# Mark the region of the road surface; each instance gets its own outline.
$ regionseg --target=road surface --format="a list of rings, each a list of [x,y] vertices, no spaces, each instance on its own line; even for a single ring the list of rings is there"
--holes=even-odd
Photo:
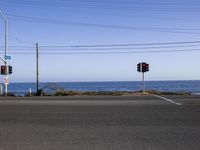
[[[155,95],[151,96],[120,96],[116,97],[112,96],[74,97],[36,97],[0,98],[0,150],[200,150],[200,96],[166,96],[162,97]]]

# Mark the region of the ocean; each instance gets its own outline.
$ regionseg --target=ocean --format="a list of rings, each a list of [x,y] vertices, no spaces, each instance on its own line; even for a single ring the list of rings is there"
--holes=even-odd
[[[142,89],[142,82],[137,81],[133,82],[72,82],[52,83],[40,83],[40,88],[42,88],[47,92],[51,92],[57,89],[61,89],[79,91],[129,91],[127,92],[134,91],[138,91]],[[154,90],[172,92],[189,92],[193,94],[197,94],[200,95],[200,80],[198,81],[146,81],[145,83],[147,91],[148,90]],[[8,87],[9,92],[17,94],[23,94],[28,93],[30,88],[32,89],[32,92],[35,92],[36,87],[35,85],[37,84],[33,83],[10,83]]]

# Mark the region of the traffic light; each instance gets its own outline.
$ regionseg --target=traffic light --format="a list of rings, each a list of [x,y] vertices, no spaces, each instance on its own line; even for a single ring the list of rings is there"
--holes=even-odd
[[[5,75],[6,73],[6,68],[3,64],[3,66],[1,66],[1,75]]]
[[[140,64],[141,63],[137,64],[137,71],[140,72],[141,72],[141,69]]]
[[[1,65],[1,75],[12,74],[12,66],[7,66],[7,68],[4,64],[2,67]]]
[[[146,72],[150,71],[149,70],[149,64],[146,64]]]
[[[144,62],[142,63],[137,64],[137,71],[140,72],[148,72],[149,70],[149,64],[148,64]]]
[[[12,74],[12,66],[8,66],[8,73],[11,74]]]
[[[146,63],[142,63],[142,72],[146,72]]]
[[[137,64],[137,71],[142,72],[142,79],[143,85],[142,83],[143,90],[142,88],[144,94],[145,92],[145,82],[144,78],[145,72],[148,72],[149,70],[149,64],[148,64],[144,62]]]

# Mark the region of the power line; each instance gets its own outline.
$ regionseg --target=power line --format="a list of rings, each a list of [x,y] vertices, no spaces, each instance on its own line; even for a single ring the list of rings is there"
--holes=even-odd
[[[40,46],[40,48],[52,48],[56,47],[71,48],[92,47],[119,47],[136,46],[157,46],[168,45],[166,46],[171,45],[179,45],[188,46],[185,44],[200,44],[200,41],[196,40],[197,41],[184,41],[168,42],[163,42],[147,43],[136,43],[120,44],[104,44],[88,45],[73,45],[69,46],[65,45],[51,45],[47,46],[47,45]],[[9,47],[13,48],[17,47],[15,48],[35,48],[34,46],[30,46],[18,45],[10,45]],[[4,47],[2,46],[0,46],[0,47]]]
[[[107,4],[120,4],[120,5],[124,4],[131,5],[129,4],[137,5],[141,5],[143,6],[145,4],[152,5],[156,6],[154,5],[178,5],[180,6],[181,4],[181,6],[185,4],[186,6],[191,5],[191,3],[186,3],[182,1],[180,2],[173,2],[175,1],[171,2],[167,1],[161,2],[162,1],[150,2],[140,2],[136,1],[132,2],[128,1],[121,1],[123,2],[116,1],[112,2],[114,1],[104,1],[100,0],[102,1],[87,0],[81,1],[83,0],[75,0],[77,1],[71,0],[57,0],[57,2],[69,2],[78,3],[76,2],[82,3],[86,3],[84,2],[91,3],[96,3],[100,4],[98,3]],[[195,5],[195,6],[198,4],[192,4]],[[55,0],[54,2],[56,2]]]
[[[82,15],[86,13],[87,14],[92,15],[90,14],[95,15],[93,14],[99,15],[110,16],[114,17],[112,16],[119,17],[132,17],[130,18],[134,17],[135,18],[136,16],[140,18],[140,19],[143,18],[153,19],[166,20],[174,20],[179,21],[177,20],[181,21],[179,20],[183,21],[184,20],[190,21],[188,20],[197,21],[199,20],[193,18],[193,20],[191,17],[187,18],[185,16],[181,18],[180,17],[179,15],[177,19],[177,17],[173,15],[175,17],[171,17],[167,16],[169,17],[163,16],[161,17],[159,12],[159,16],[155,15],[157,16],[152,15],[154,16],[147,14],[136,13],[132,14],[134,13],[121,13],[117,11],[104,11],[100,10],[98,11],[97,9],[93,10],[80,10],[80,9],[77,11],[68,11],[68,15],[70,13],[74,15],[76,13],[77,15],[77,13]],[[17,14],[12,14],[15,15]],[[115,2],[116,4],[116,1]],[[188,8],[188,5],[187,6]]]
[[[186,5],[187,7],[181,8],[179,8],[182,5],[179,2],[178,4],[174,3],[170,6],[176,6],[175,8],[161,7],[162,5],[160,4],[156,6],[156,3],[132,3],[133,5],[129,4],[131,3],[126,3],[124,2],[120,4],[116,5],[118,3],[113,2],[109,4],[104,2],[105,3],[87,3],[89,2],[80,3],[80,0],[78,3],[74,3],[75,6],[79,6],[79,10],[81,8],[87,9],[88,8],[92,8],[111,9],[115,8],[119,10],[117,11],[156,11],[173,12],[184,12],[195,13],[200,12],[198,8],[195,9],[193,8],[188,9],[188,7],[190,3]],[[27,0],[26,3],[9,3],[6,1],[2,2],[1,0],[1,3],[6,4],[13,4],[35,7],[40,7],[42,6],[37,4],[39,3],[27,3]],[[46,3],[48,2],[45,2],[43,6],[48,7],[59,7],[63,8],[67,5],[64,5],[60,3],[60,5],[58,5],[54,3],[52,3],[48,5]],[[163,2],[163,6],[166,6],[165,2],[164,4]],[[70,3],[70,5],[73,5],[73,3]],[[67,4],[69,5],[69,3],[64,3]],[[34,2],[36,1],[31,1]],[[147,4],[149,5],[144,5]],[[193,5],[196,6],[198,5]],[[67,1],[69,2],[71,1]],[[178,6],[179,6],[178,8],[177,7]],[[41,1],[40,2],[41,4]],[[124,5],[125,4],[127,5]]]
[[[48,21],[48,23],[66,23],[73,24],[73,23],[77,24],[81,24],[96,25],[101,25],[99,24],[93,24],[78,22],[70,22],[61,20],[47,19],[35,17],[31,17],[18,15],[10,14],[6,13],[7,16],[17,17],[17,18],[32,19],[29,21],[35,20],[44,21]],[[143,29],[159,30],[176,30],[191,31],[200,31],[200,28],[176,28],[160,27],[144,27],[138,26],[134,27],[128,26],[120,26],[119,27],[123,28],[128,28]],[[109,26],[113,27],[115,25],[106,25],[104,26]],[[117,27],[118,27],[118,26],[115,26]]]
[[[175,50],[164,50],[160,51],[162,50],[145,51],[133,51],[135,52],[131,51],[117,52],[97,52],[93,53],[95,52],[78,53],[72,53],[74,52],[68,53],[45,53],[43,52],[39,54],[46,55],[87,55],[94,54],[92,55],[107,54],[125,54],[140,53],[167,53],[171,52],[169,53],[174,52],[189,52],[200,51],[200,49],[179,49]],[[9,53],[11,54],[28,55],[35,55],[35,53]]]
[[[171,5],[175,6],[174,5],[182,6],[185,5],[183,6],[193,5],[195,6],[199,3],[192,2],[194,3],[189,3],[182,1],[179,2],[169,1],[160,2],[162,1],[151,2],[147,2],[131,1],[133,2],[129,1],[113,1],[101,0],[102,1],[95,0],[83,0],[85,1],[79,0],[55,0],[52,2],[47,0],[43,0],[42,2],[50,4],[54,4],[57,3],[61,4],[76,3],[87,4],[91,3],[100,4],[108,4],[117,5],[115,4],[124,5],[141,5],[143,6],[144,4],[149,5],[160,5],[158,6],[162,5],[166,6],[167,5]],[[25,2],[27,4],[31,4],[41,2],[41,0],[30,0],[28,1],[22,1]],[[6,2],[8,2],[7,0]]]
[[[117,48],[119,47],[112,48],[114,47],[102,48],[75,48],[71,49],[73,48],[57,47],[47,47],[49,48],[43,47],[45,48],[41,47],[40,51],[100,51],[107,50],[105,51],[116,50],[137,50],[141,49],[139,50],[146,49],[161,49],[178,48],[185,48],[196,47],[200,46],[200,44],[196,45],[185,45],[175,46],[177,45],[173,46],[158,46],[154,47],[156,46],[148,47],[125,47]],[[34,47],[30,48],[23,48],[25,47],[21,48],[17,47],[17,49],[15,48],[11,48],[10,51],[35,51]]]
[[[8,16],[15,17],[10,19],[17,21],[29,22],[51,24],[68,25],[73,26],[71,25],[86,27],[91,27],[104,28],[115,29],[132,30],[146,31],[155,32],[165,32],[172,33],[189,34],[195,34],[199,35],[200,33],[198,32],[190,32],[193,31],[200,31],[200,29],[196,29],[178,28],[171,28],[147,27],[142,27],[138,26],[134,27],[135,26],[130,26],[112,25],[100,24],[92,23],[74,22],[60,20],[46,19],[34,17],[21,16],[17,15],[9,14],[5,14]]]
[[[122,44],[110,44],[94,45],[79,45],[69,46],[74,48],[87,47],[119,47],[134,46],[145,46],[160,45],[170,45],[185,44],[189,44],[200,43],[200,41],[188,41],[184,42],[168,42],[152,43],[138,43]],[[42,46],[45,47],[49,47],[47,46]],[[55,46],[58,47],[60,46]],[[61,47],[63,47],[62,45]]]

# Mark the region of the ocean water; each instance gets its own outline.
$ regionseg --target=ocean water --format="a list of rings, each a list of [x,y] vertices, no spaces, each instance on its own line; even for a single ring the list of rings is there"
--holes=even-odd
[[[142,83],[140,82],[64,82],[62,83],[40,83],[40,88],[44,88],[43,89],[48,92],[51,92],[57,89],[61,89],[79,91],[138,91],[142,89]],[[160,91],[177,92],[191,92],[191,93],[200,95],[200,81],[146,81],[145,83],[147,91],[148,90],[156,90]],[[8,88],[9,92],[21,94],[28,93],[30,88],[32,89],[32,92],[35,92],[36,84],[34,83],[10,83]]]

